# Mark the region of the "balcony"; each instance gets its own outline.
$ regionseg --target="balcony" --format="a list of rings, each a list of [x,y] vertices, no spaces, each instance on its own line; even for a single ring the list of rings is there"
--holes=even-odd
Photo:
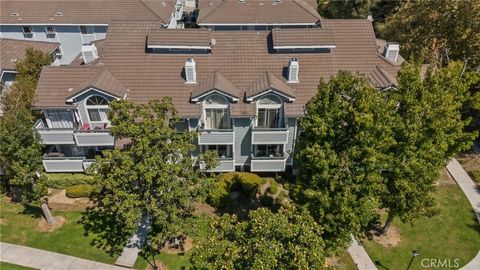
[[[74,132],[74,136],[75,142],[77,146],[114,146],[114,137],[110,135],[109,130],[98,130],[84,131],[78,130]]]
[[[252,131],[252,144],[286,144],[288,139],[288,129],[284,128],[254,128]]]
[[[54,128],[56,129],[46,127],[44,123],[40,120],[36,122],[35,126],[40,136],[41,140],[43,144],[51,145],[56,144],[75,144],[74,138],[73,136],[74,132],[74,128]]]
[[[285,171],[286,162],[286,158],[284,157],[252,157],[251,162],[251,166],[250,170],[253,172],[281,172]]]
[[[233,145],[234,143],[234,136],[233,129],[213,129],[211,130],[199,130],[198,135],[198,144],[201,145]]]
[[[46,172],[83,172],[85,169],[84,165],[85,157],[44,157],[42,161]]]

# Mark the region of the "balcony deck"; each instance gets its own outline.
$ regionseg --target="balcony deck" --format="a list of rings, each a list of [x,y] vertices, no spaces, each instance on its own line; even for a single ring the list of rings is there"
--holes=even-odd
[[[250,170],[253,172],[281,172],[285,171],[286,164],[286,160],[288,160],[284,157],[252,157]]]
[[[215,129],[213,130],[199,130],[198,135],[198,144],[201,145],[233,145],[234,143],[234,133],[233,129]]]
[[[252,131],[252,144],[286,144],[288,139],[288,129],[284,128],[253,128]]]

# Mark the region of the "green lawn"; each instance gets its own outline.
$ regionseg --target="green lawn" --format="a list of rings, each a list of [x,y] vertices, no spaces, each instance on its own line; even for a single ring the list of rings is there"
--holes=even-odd
[[[74,256],[106,263],[113,263],[116,258],[109,256],[105,251],[90,244],[93,236],[85,236],[83,227],[78,222],[81,216],[81,212],[53,212],[53,215],[60,215],[66,218],[66,223],[60,228],[52,232],[40,232],[37,227],[40,211],[39,209],[33,209],[26,214],[22,205],[9,203],[3,195],[1,198],[1,211],[0,216],[1,220],[0,231],[0,240],[4,242],[22,245],[46,250]]]
[[[35,270],[35,269],[27,267],[17,265],[4,262],[0,262],[0,269],[3,270]]]
[[[353,260],[347,251],[343,251],[338,257],[338,264],[335,268],[335,269],[348,270],[356,270],[358,269],[355,264]]]
[[[416,221],[414,225],[404,224],[397,220],[394,221],[394,225],[401,231],[401,241],[397,246],[390,248],[384,247],[373,241],[364,240],[363,243],[372,260],[377,263],[378,269],[388,269],[392,270],[401,269],[406,269],[412,256],[412,250],[416,249],[420,254],[413,262],[410,269],[427,269],[422,267],[422,259],[424,266],[429,264],[433,259],[440,260],[450,260],[450,265],[455,266],[455,259],[458,259],[459,265],[461,267],[470,261],[478,252],[480,248],[480,227],[473,210],[470,204],[458,185],[454,183],[443,183],[437,187],[435,194],[440,212],[440,214],[432,218],[422,218]],[[434,269],[445,269],[440,267]]]

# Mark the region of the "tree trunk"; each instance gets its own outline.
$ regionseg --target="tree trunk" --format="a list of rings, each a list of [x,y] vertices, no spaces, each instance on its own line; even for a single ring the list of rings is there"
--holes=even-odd
[[[389,229],[393,221],[394,215],[390,213],[389,213],[386,221],[382,229],[382,234],[385,234]]]
[[[47,203],[43,202],[41,206],[43,212],[46,219],[49,224],[54,224],[55,222],[49,208]]]

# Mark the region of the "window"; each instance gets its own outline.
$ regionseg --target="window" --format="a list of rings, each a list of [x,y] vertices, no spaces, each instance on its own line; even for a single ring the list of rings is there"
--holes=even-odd
[[[284,157],[283,149],[283,145],[254,145],[254,149],[253,153],[254,157]]]
[[[93,27],[91,26],[80,26],[80,30],[82,35],[92,35],[94,34]]]
[[[280,99],[277,97],[272,95],[268,95],[258,101],[257,108],[257,127],[262,128],[280,128],[282,125],[281,108],[282,104]]]
[[[22,30],[25,36],[26,35],[31,35],[33,34],[33,30],[31,26],[24,26],[23,25]]]
[[[217,152],[219,157],[222,158],[232,158],[232,146],[230,145],[202,145],[202,152],[211,151]]]
[[[88,98],[86,102],[86,105],[89,118],[91,122],[99,122],[108,123],[109,121],[107,116],[108,110],[108,101],[105,99],[99,96],[93,96],[89,98]]]
[[[218,95],[211,95],[205,99],[204,104],[205,115],[204,124],[204,129],[231,129],[230,120],[228,105],[228,100],[222,96]]]
[[[54,35],[56,34],[56,30],[54,26],[47,26],[46,25],[45,30],[48,36],[49,35]]]

